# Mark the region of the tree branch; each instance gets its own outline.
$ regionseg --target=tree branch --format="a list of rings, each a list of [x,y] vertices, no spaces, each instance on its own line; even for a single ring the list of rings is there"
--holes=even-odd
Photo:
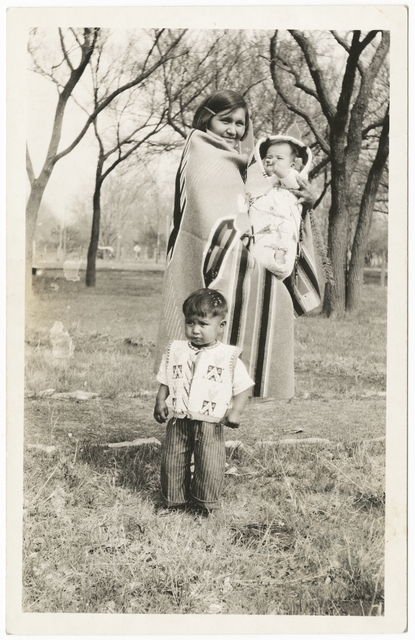
[[[160,39],[165,29],[160,29],[162,30],[156,31],[156,35],[153,44],[148,53],[142,67],[142,72],[144,72],[148,61],[150,58],[154,50],[158,45]]]
[[[94,130],[95,136],[98,142],[99,148],[99,155],[102,160],[103,163],[105,159],[105,152],[103,142],[98,130],[98,122],[96,118],[93,123]]]
[[[74,28],[70,28],[70,30],[72,33],[79,47],[82,49],[82,44],[77,34],[75,29]]]
[[[327,156],[320,161],[309,173],[309,179],[311,180],[318,176],[329,163],[330,161],[330,156]]]
[[[359,260],[361,260],[361,254],[360,249],[366,245],[372,219],[378,189],[389,152],[389,108],[388,108],[381,134],[379,139],[379,143],[375,159],[370,169],[364,190],[360,206],[358,221],[353,242],[351,262],[350,269],[359,268]]]
[[[346,51],[346,52],[350,54],[350,47],[349,43],[338,34],[337,31],[333,30],[332,29],[331,33],[336,40]],[[364,72],[363,71],[363,67],[360,60],[359,60],[357,64],[360,73]]]
[[[73,90],[79,81],[90,59],[94,49],[99,29],[94,29],[91,33],[90,29],[84,28],[84,41],[82,45],[81,60],[77,68],[73,69],[68,80],[59,96],[54,119],[51,138],[45,161],[39,178],[49,176],[57,159],[57,149],[60,141],[64,111],[68,100]]]
[[[61,47],[62,53],[63,51],[64,58],[67,63],[67,64],[70,69],[72,73],[74,70],[73,66],[69,58],[69,56],[66,50],[65,43],[64,45],[64,40],[61,28],[58,29],[59,35]]]
[[[192,83],[192,79],[190,80],[175,93],[174,98],[172,95],[170,89],[169,83],[167,77],[167,72],[165,67],[163,67],[163,71],[164,85],[167,98],[167,121],[170,126],[180,135],[184,138],[186,138],[186,132],[177,125],[172,116],[172,104],[179,94]]]
[[[33,51],[29,51],[32,57],[33,66],[31,71],[45,77],[49,78],[56,86],[58,90],[58,96],[60,93],[60,89],[62,89],[61,83],[54,77],[52,72],[49,72],[42,68],[38,63],[33,57]],[[53,69],[60,65],[51,68]]]
[[[350,53],[350,47],[349,43],[345,39],[340,36],[336,30],[331,30],[330,32],[339,44],[345,49],[347,53]]]
[[[277,59],[281,62],[283,66],[283,70],[290,74],[294,76],[295,81],[294,86],[300,89],[305,93],[311,96],[319,102],[319,97],[315,90],[314,90],[303,83],[299,75],[293,67],[281,56],[277,53]]]
[[[331,180],[330,180],[326,182],[325,183],[323,189],[321,193],[317,199],[313,206],[314,209],[318,207],[319,203],[320,204],[328,190],[331,185]]]
[[[370,131],[376,128],[383,126],[385,119],[386,115],[385,117],[377,121],[372,123],[364,128],[362,131],[362,138],[365,138]]]
[[[126,152],[118,157],[102,175],[102,183],[110,173],[122,162],[127,158],[138,148],[144,144],[146,140],[163,129],[165,125],[160,126],[160,122],[157,126],[151,130],[144,138],[136,142],[133,147],[132,147]]]
[[[321,106],[324,114],[329,123],[332,123],[336,113],[335,108],[330,99],[330,92],[325,81],[325,75],[319,67],[316,52],[310,41],[301,31],[295,30],[288,30],[299,46],[304,55],[308,67],[312,78],[314,82]]]
[[[379,31],[380,30],[371,30],[361,42],[360,44],[361,48],[362,52],[370,43],[376,36]]]
[[[84,136],[91,124],[103,109],[117,96],[127,90],[141,83],[166,61],[169,59],[169,55],[183,38],[186,30],[184,30],[168,47],[163,57],[158,60],[146,71],[140,74],[133,80],[123,85],[114,91],[105,98],[93,112],[89,117],[81,131],[72,143],[64,150],[56,155],[54,160],[54,164],[63,157],[73,150]]]
[[[32,186],[35,180],[35,176],[32,164],[28,147],[27,143],[26,146],[26,169],[30,183]]]
[[[245,98],[245,97],[253,87],[259,85],[257,84],[261,84],[265,79],[266,81],[266,77],[262,78],[261,78],[256,81],[251,83],[240,95]]]
[[[343,77],[342,85],[337,107],[337,112],[332,124],[338,138],[343,138],[346,134],[346,130],[349,117],[349,111],[355,82],[356,70],[361,52],[359,44],[360,42],[360,31],[354,31],[351,45]]]
[[[274,86],[275,89],[289,110],[295,113],[304,119],[307,123],[316,138],[322,149],[327,155],[330,155],[330,147],[329,145],[318,129],[317,125],[308,113],[300,108],[290,100],[284,91],[278,77],[276,59],[276,52],[277,30],[272,37],[270,42],[271,60],[271,74]]]
[[[117,144],[107,151],[104,155],[105,161],[114,153],[121,150],[122,146],[129,144],[133,144],[137,141],[131,139],[133,136],[147,126],[151,116],[150,115],[145,123],[137,127],[132,131],[127,136],[120,140],[119,131],[119,125],[117,128]],[[155,126],[159,126],[160,122]]]
[[[357,132],[362,132],[363,126],[363,120],[372,91],[374,81],[385,58],[389,50],[390,42],[390,34],[386,31],[382,31],[382,39],[369,65],[362,75],[359,92],[350,114],[350,121],[348,130],[347,149],[348,161],[351,165],[355,163],[361,147],[362,135],[356,135]],[[368,44],[375,36],[377,32],[371,32],[365,39]],[[372,35],[371,39],[367,39],[369,35]]]
[[[170,68],[170,71],[164,65],[163,72],[164,86],[168,104],[166,114],[168,124],[183,138],[187,138],[187,132],[184,128],[188,126],[184,120],[184,113],[187,108],[195,99],[199,97],[206,87],[210,85],[212,81],[212,73],[208,74],[202,86],[197,86],[197,91],[190,95],[184,103],[182,98],[185,91],[199,80],[202,66],[214,49],[222,37],[218,37],[215,41],[209,48],[205,55],[197,62],[196,68],[186,82],[180,81],[176,91],[172,92],[172,88],[170,78],[175,75]],[[179,109],[173,114],[173,106],[178,99],[179,101]],[[183,125],[182,128],[177,122],[178,115],[180,117]]]

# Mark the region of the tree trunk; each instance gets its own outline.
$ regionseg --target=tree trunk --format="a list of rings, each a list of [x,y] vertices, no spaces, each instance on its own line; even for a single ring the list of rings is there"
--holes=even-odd
[[[33,244],[35,236],[36,222],[42,198],[50,176],[50,173],[47,177],[45,174],[42,179],[34,180],[32,184],[29,198],[26,207],[26,228],[25,255],[26,259],[25,266],[25,288],[27,297],[31,295],[32,289],[32,271],[33,249]]]
[[[49,146],[44,164],[38,179],[35,178],[28,148],[26,152],[26,168],[31,186],[31,190],[26,209],[26,263],[25,267],[26,295],[31,295],[32,283],[32,273],[33,241],[35,233],[37,216],[45,189],[52,173],[55,163],[59,157],[57,153],[61,135],[64,114],[67,102],[85,70],[94,49],[99,29],[94,29],[84,28],[84,42],[80,45],[82,56],[78,68],[71,68],[71,74],[66,84],[60,92],[55,114]],[[78,138],[75,146],[82,138],[86,131],[86,128]]]
[[[328,256],[332,264],[334,284],[326,283],[324,302],[322,312],[327,317],[335,318],[344,316],[345,311],[348,232],[349,220],[347,205],[347,198],[350,178],[347,174],[344,151],[337,140],[337,146],[339,147],[337,159],[332,160],[332,201],[329,213],[328,240]]]
[[[354,238],[351,257],[348,274],[346,297],[346,311],[353,312],[358,310],[362,294],[364,262],[366,247],[373,215],[373,210],[376,198],[376,191],[372,190],[370,194],[365,194],[369,185],[366,185],[365,192],[362,199],[356,231]]]
[[[322,313],[328,317],[333,318],[342,317],[345,312],[346,290],[346,267],[348,220],[342,211],[333,212],[334,207],[333,203],[329,214],[330,221],[329,222],[328,245],[328,255],[332,265],[333,272],[334,284],[326,283],[324,301]]]
[[[102,170],[103,160],[100,158],[98,162],[95,185],[95,189],[93,197],[93,218],[92,223],[90,243],[88,248],[87,261],[86,278],[85,283],[87,287],[95,287],[96,283],[96,257],[99,240],[100,228],[100,218],[101,214],[100,201],[102,182]]]
[[[386,251],[384,250],[382,251],[381,260],[381,264],[380,285],[383,289],[386,285]]]
[[[364,259],[377,193],[388,155],[389,149],[389,118],[387,113],[379,140],[379,144],[375,159],[369,172],[361,202],[358,221],[353,243],[351,259],[349,269],[347,288],[346,307],[347,311],[352,312],[358,309],[362,294]]]
[[[366,229],[364,220],[362,224],[363,241],[357,237],[352,249],[350,279],[350,297],[347,267],[347,259],[349,224],[349,202],[351,195],[351,179],[361,154],[363,137],[363,125],[376,78],[389,50],[389,33],[382,30],[380,43],[376,45],[370,63],[362,59],[363,54],[379,33],[374,29],[365,35],[360,31],[353,31],[350,44],[333,31],[334,37],[348,52],[340,93],[336,105],[327,79],[325,66],[320,64],[318,54],[312,40],[302,31],[288,30],[301,50],[315,87],[303,84],[301,73],[295,69],[296,63],[282,50],[277,47],[277,30],[270,40],[271,75],[275,89],[289,109],[304,119],[321,148],[331,161],[331,186],[332,202],[329,214],[328,243],[328,252],[332,265],[335,284],[326,284],[323,313],[330,317],[343,316],[346,310],[355,308],[354,293],[358,298],[361,285],[362,270],[360,266],[361,254],[364,250]],[[314,112],[301,106],[299,100],[292,99],[279,78],[283,70],[294,78],[294,86],[306,94],[310,94],[319,102],[329,130],[329,141],[325,129],[319,124]],[[374,211],[370,199],[363,205]],[[324,160],[319,164],[319,170],[324,164]]]

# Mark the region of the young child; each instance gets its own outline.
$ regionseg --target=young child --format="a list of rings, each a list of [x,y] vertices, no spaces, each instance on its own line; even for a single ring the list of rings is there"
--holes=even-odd
[[[248,168],[246,188],[249,195],[249,213],[251,228],[251,241],[248,249],[261,263],[279,279],[284,279],[290,275],[294,267],[297,252],[302,208],[297,198],[290,190],[299,188],[298,179],[306,177],[312,159],[311,152],[301,141],[291,136],[278,135],[259,140],[256,146],[253,157]],[[305,163],[300,172],[296,171],[296,164],[301,164],[300,155]]]
[[[157,377],[160,385],[155,404],[154,417],[160,423],[164,423],[169,416],[161,466],[161,484],[163,499],[168,507],[184,505],[190,500],[209,511],[217,508],[224,478],[225,466],[225,443],[223,425],[237,428],[253,382],[239,358],[237,347],[222,344],[218,339],[226,325],[227,303],[221,292],[211,289],[200,289],[191,294],[183,304],[186,340],[176,340],[171,343],[163,357]],[[194,476],[191,480],[190,465],[194,453]]]

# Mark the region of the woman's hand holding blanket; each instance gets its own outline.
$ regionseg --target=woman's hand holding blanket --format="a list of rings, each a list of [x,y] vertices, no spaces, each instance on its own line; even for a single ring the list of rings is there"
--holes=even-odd
[[[317,196],[315,190],[309,182],[299,176],[295,176],[300,186],[300,190],[292,189],[289,191],[299,198],[298,203],[302,203],[308,206],[306,208],[312,208],[317,199]]]

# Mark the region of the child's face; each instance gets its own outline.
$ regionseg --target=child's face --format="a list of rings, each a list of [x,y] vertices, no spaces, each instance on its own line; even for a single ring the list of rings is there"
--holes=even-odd
[[[203,317],[194,315],[185,317],[185,334],[187,339],[190,340],[193,345],[199,347],[199,348],[209,346],[215,343],[218,335],[221,334],[226,323],[226,320],[219,316],[214,316],[209,314]]]
[[[245,112],[243,108],[239,108],[233,111],[224,111],[218,113],[212,117],[208,125],[209,130],[226,140],[229,145],[235,148],[245,133],[246,121]]]
[[[295,165],[292,159],[292,148],[286,143],[276,143],[269,147],[263,162],[265,170],[268,176],[275,175],[280,178],[286,177]]]

